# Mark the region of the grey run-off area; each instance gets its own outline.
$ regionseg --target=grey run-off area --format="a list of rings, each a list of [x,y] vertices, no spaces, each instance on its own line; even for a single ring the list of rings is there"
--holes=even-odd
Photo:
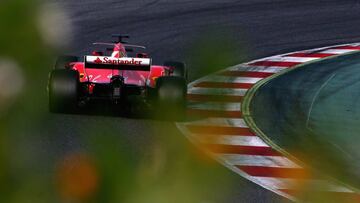
[[[275,143],[287,151],[296,155],[300,155],[299,159],[319,170],[349,184],[360,188],[360,153],[359,149],[360,141],[360,59],[360,52],[355,54],[347,55],[306,65],[276,78],[263,85],[257,92],[251,103],[251,112],[257,126]]]

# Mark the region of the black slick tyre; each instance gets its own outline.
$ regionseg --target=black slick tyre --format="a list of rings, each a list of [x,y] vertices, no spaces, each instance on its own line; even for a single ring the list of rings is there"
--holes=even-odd
[[[50,112],[57,113],[73,113],[77,109],[78,103],[79,79],[79,72],[72,70],[61,69],[59,70],[53,70],[50,74],[49,82],[48,86],[49,94],[49,108]]]
[[[156,86],[156,117],[161,119],[168,120],[179,120],[184,118],[186,101],[187,86],[185,78],[181,77],[169,76],[165,76],[157,79]]]

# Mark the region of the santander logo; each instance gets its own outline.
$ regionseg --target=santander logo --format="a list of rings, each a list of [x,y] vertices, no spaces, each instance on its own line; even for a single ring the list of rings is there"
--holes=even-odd
[[[97,59],[93,62],[97,64],[102,64],[103,62],[98,56]]]
[[[143,61],[134,59],[135,58],[125,58],[127,59],[121,58],[103,57],[104,58],[97,57],[93,62],[93,63],[97,64],[101,64],[118,65],[130,65],[141,66]]]

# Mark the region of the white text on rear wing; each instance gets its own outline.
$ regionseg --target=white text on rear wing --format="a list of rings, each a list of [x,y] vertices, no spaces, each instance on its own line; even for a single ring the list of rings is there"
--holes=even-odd
[[[123,58],[119,58],[104,56],[85,56],[84,60],[85,62],[85,67],[88,68],[109,69],[130,70],[138,70],[149,71],[151,66],[151,59],[147,58],[133,58],[129,57]]]

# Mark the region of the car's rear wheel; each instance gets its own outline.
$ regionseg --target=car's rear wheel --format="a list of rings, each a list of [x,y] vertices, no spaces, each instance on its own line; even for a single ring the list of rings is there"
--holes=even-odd
[[[49,88],[49,111],[56,113],[70,113],[74,112],[77,108],[78,104],[79,78],[79,74],[77,71],[64,69],[62,70],[53,70],[50,74],[49,85],[48,90]]]
[[[156,86],[156,96],[157,94],[155,111],[158,118],[169,120],[178,120],[184,118],[185,113],[186,97],[187,87],[185,78],[181,77],[169,76],[165,76],[157,79]]]
[[[186,81],[188,76],[186,66],[184,63],[180,62],[173,61],[169,61],[164,63],[164,66],[171,67],[173,68],[173,71],[172,76],[181,77],[185,78]]]
[[[65,56],[61,56],[57,58],[55,65],[55,69],[65,69],[69,68],[69,64],[73,62],[78,62],[79,60],[80,59],[76,56],[64,55]]]

